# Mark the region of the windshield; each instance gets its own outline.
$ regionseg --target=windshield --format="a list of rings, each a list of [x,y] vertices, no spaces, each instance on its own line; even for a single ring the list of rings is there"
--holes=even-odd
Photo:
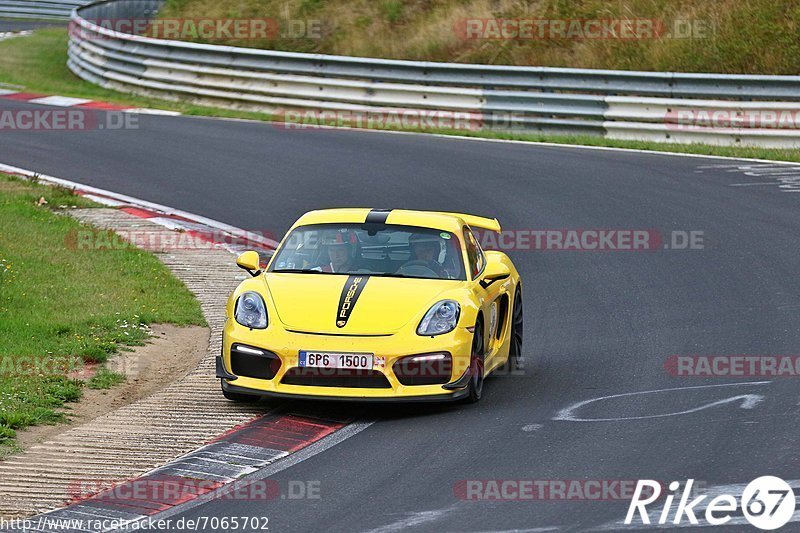
[[[272,261],[269,271],[276,272],[351,274],[437,279],[466,280],[458,238],[450,232],[409,226],[374,224],[341,224],[337,223],[298,227],[290,233]]]

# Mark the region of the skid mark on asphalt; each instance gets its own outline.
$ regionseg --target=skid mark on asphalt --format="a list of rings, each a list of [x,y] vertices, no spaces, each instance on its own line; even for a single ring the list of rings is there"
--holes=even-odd
[[[560,531],[565,528],[561,526],[546,526],[544,527],[534,527],[526,529],[492,529],[485,531],[474,531],[470,533],[537,533],[547,531]]]
[[[634,420],[639,420],[683,415],[697,412],[709,408],[729,403],[740,402],[741,409],[752,409],[765,398],[761,395],[753,394],[739,395],[711,402],[694,408],[676,412],[640,416],[599,418],[580,418],[575,413],[584,406],[605,400],[642,395],[703,389],[711,389],[725,387],[750,386],[768,385],[772,381],[751,382],[683,387],[634,392],[603,396],[575,403],[557,413],[553,420],[558,421],[585,422],[600,422]]]
[[[412,512],[408,513],[405,517],[388,524],[368,531],[367,533],[391,533],[399,531],[403,531],[407,528],[420,526],[426,524],[439,520],[453,513],[459,506],[462,502],[458,502],[446,508],[433,510]]]
[[[738,187],[765,185],[777,185],[782,192],[800,192],[800,165],[796,165],[776,163],[752,163],[748,164],[718,164],[697,166],[698,171],[708,170],[719,170],[753,178],[760,178],[763,180],[729,184],[729,186]]]

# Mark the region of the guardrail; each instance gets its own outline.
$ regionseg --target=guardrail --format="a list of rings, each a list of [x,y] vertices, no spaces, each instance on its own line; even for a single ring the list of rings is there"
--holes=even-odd
[[[173,41],[120,32],[104,27],[104,21],[150,19],[164,3],[159,0],[105,0],[77,9],[72,16],[68,66],[79,77],[111,89],[209,105],[286,115],[289,109],[297,116],[355,117],[359,124],[372,119],[415,116],[458,121],[470,129],[597,135],[623,139],[794,147],[800,146],[800,76],[756,76],[497,66],[393,60],[295,53]]]
[[[78,7],[87,3],[87,0],[16,0],[12,1],[6,0],[0,0],[0,18],[50,19],[63,20],[68,20],[73,10]]]

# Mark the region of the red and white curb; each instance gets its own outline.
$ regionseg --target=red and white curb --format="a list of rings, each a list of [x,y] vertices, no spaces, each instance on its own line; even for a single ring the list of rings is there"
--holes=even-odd
[[[22,31],[0,32],[0,41],[10,39],[16,37],[22,37],[31,35],[34,32],[31,30],[24,30]]]
[[[7,89],[0,89],[0,99],[10,100],[24,102],[32,104],[52,106],[63,108],[70,108],[103,111],[115,111],[128,113],[173,116],[180,116],[180,112],[164,110],[145,108],[115,104],[87,99],[54,95],[46,95],[34,93],[23,92]]]
[[[106,206],[117,208],[130,214],[173,230],[184,232],[189,235],[229,250],[233,253],[240,253],[246,249],[253,249],[271,254],[278,245],[277,241],[268,237],[211,219],[159,204],[120,194],[94,187],[0,163],[0,172],[47,184],[70,188],[80,195]]]
[[[277,482],[257,483],[244,478],[275,462],[303,449],[341,429],[351,421],[292,414],[267,414],[228,432],[207,445],[145,475],[91,495],[76,494],[76,503],[38,517],[44,530],[53,530],[53,524],[66,523],[71,520],[109,520],[121,525],[164,513],[201,497],[258,500],[266,502],[282,498],[282,490]],[[76,484],[76,492],[82,490],[80,484]]]
[[[359,422],[330,415],[292,414],[271,413],[255,419],[228,432],[206,445],[142,476],[87,495],[85,490],[98,483],[92,479],[74,484],[75,498],[68,506],[28,519],[25,526],[9,528],[3,531],[48,532],[86,531],[85,524],[104,524],[103,528],[90,531],[137,530],[136,523],[151,519],[162,520],[213,500],[239,500],[259,501],[266,504],[287,498],[286,489],[278,482],[268,478],[285,469],[326,450],[372,425],[373,421]]]

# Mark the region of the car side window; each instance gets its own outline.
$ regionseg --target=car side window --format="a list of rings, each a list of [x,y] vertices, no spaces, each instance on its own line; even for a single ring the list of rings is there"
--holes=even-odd
[[[472,231],[468,228],[464,226],[463,230],[465,241],[465,245],[472,279],[475,279],[483,270],[485,263],[485,258]]]

